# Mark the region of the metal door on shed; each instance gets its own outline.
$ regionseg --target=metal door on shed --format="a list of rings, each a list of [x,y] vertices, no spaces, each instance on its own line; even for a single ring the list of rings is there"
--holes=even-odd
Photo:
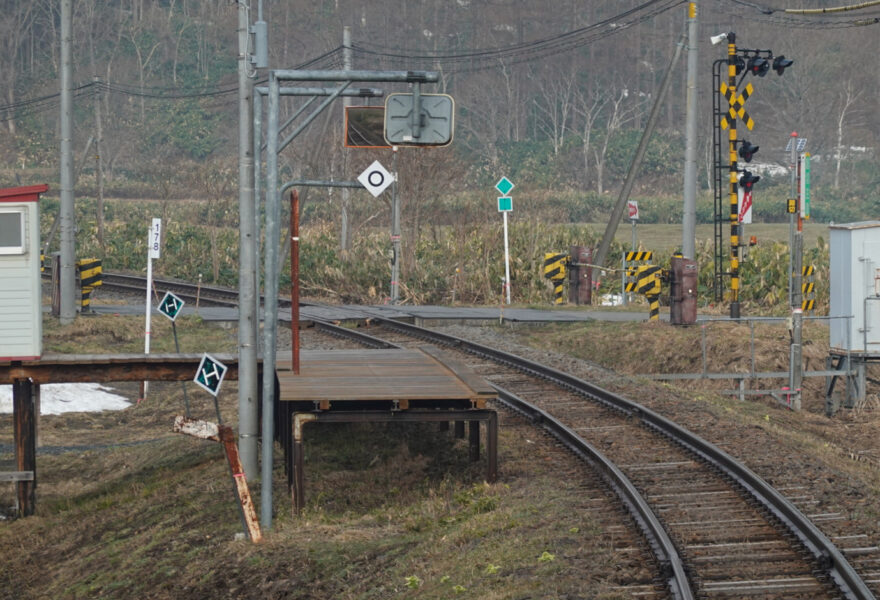
[[[864,322],[862,334],[862,339],[856,341],[855,346],[860,347],[869,354],[880,354],[880,288],[880,240],[864,239],[862,258],[863,262],[864,309]],[[880,234],[880,230],[876,229],[864,232],[873,237]]]
[[[4,200],[0,204],[0,279],[3,283],[0,287],[0,359],[31,359],[39,357],[42,352],[39,222],[37,202],[12,202]]]

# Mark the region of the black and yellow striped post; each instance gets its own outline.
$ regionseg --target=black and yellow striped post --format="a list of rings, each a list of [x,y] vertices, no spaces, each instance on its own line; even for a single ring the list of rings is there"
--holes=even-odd
[[[731,318],[738,319],[740,315],[739,296],[739,265],[738,180],[736,142],[737,144],[736,115],[733,104],[736,90],[736,49],[735,36],[732,31],[728,36],[728,81],[729,91],[731,95],[727,96],[729,107],[729,161],[730,219],[730,253],[731,297],[730,314]]]
[[[656,265],[645,265],[637,268],[637,292],[645,296],[649,303],[649,320],[659,320],[659,301],[661,289],[661,281],[660,277],[662,269]]]
[[[805,311],[813,312],[815,307],[815,291],[814,270],[814,266],[810,265],[802,266],[803,283],[802,284],[802,309]]]
[[[545,253],[544,266],[544,277],[552,281],[554,288],[554,304],[563,304],[564,300],[563,290],[566,273],[566,263],[568,259],[568,255],[561,253]]]
[[[102,285],[102,261],[99,259],[90,258],[77,261],[77,267],[79,272],[81,285],[81,308],[82,312],[86,312],[90,311],[90,296],[95,287]]]
[[[624,293],[631,292],[636,292],[636,286],[637,280],[636,273],[639,265],[630,265],[630,263],[648,261],[652,259],[653,255],[653,251],[631,251],[624,254],[625,280]]]
[[[632,274],[633,280],[626,283],[625,292],[634,292],[645,296],[649,303],[649,320],[659,320],[659,303],[661,288],[661,278],[662,270],[660,266],[654,265],[640,265],[632,269]]]

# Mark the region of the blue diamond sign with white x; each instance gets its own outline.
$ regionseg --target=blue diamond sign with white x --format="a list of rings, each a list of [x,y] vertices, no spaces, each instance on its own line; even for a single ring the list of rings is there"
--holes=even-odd
[[[508,196],[510,192],[515,186],[512,182],[505,177],[502,177],[495,185],[496,189],[504,196]]]
[[[185,301],[170,292],[167,292],[160,302],[158,308],[159,312],[168,317],[171,321],[175,321],[182,308],[185,303]]]
[[[195,383],[213,395],[217,396],[223,379],[228,369],[223,363],[207,354],[204,354],[201,361],[194,379]]]

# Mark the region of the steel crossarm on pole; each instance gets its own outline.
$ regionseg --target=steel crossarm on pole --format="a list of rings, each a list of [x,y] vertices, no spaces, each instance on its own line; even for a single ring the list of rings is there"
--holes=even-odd
[[[263,437],[261,475],[261,523],[265,530],[271,529],[272,517],[272,471],[273,453],[276,352],[278,310],[278,283],[279,257],[281,202],[278,181],[279,174],[278,159],[280,152],[325,108],[354,82],[415,83],[436,83],[439,79],[439,72],[412,71],[321,70],[270,70],[266,95],[268,99],[268,113],[266,137],[266,223],[264,271],[266,275],[265,280],[264,371],[262,384],[263,402]],[[327,98],[286,140],[280,141],[279,108],[282,81],[299,81],[343,82],[339,87],[332,88]]]
[[[432,71],[382,71],[360,70],[276,70],[272,72],[278,81],[352,81],[392,83],[396,82],[411,83],[435,83],[439,81],[439,73]]]

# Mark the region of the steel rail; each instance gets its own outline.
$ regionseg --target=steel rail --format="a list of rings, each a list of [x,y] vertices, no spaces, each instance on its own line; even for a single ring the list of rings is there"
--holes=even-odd
[[[584,395],[640,421],[646,426],[670,437],[702,459],[716,467],[739,485],[771,514],[802,543],[820,567],[831,579],[845,598],[853,600],[876,600],[875,596],[836,546],[796,507],[754,472],[718,447],[645,407],[574,376],[509,353],[428,329],[381,317],[372,317],[371,321],[402,332],[408,335],[454,347],[515,368],[523,372],[552,381],[574,392]],[[156,284],[171,286],[194,286],[185,282],[161,281]],[[203,285],[202,290],[216,290],[220,294],[227,294],[230,290]],[[140,277],[124,275],[134,280],[144,280]]]
[[[543,429],[579,458],[593,468],[622,502],[644,536],[660,566],[660,574],[665,580],[672,597],[676,600],[691,600],[695,598],[680,554],[661,522],[631,480],[609,459],[592,445],[549,413],[498,385],[491,384],[499,394],[498,402],[513,412],[523,415],[535,425]],[[319,331],[336,337],[353,339],[374,348],[387,348],[400,346],[355,330],[316,320],[315,325]]]
[[[636,522],[649,544],[655,557],[661,568],[661,574],[665,579],[668,588],[674,599],[687,600],[695,599],[681,556],[662,523],[632,482],[614,463],[588,442],[547,412],[513,394],[499,386],[492,384],[499,394],[499,402],[526,417],[534,424],[541,427],[582,460],[591,465],[620,499]]]
[[[795,506],[759,476],[720,448],[650,409],[577,377],[509,353],[442,333],[405,323],[375,316],[373,322],[415,337],[454,347],[515,368],[523,372],[549,380],[571,391],[584,395],[640,421],[646,426],[671,438],[711,465],[715,466],[743,489],[772,515],[801,542],[824,572],[828,575],[845,598],[853,600],[876,600],[875,596],[836,546]]]

